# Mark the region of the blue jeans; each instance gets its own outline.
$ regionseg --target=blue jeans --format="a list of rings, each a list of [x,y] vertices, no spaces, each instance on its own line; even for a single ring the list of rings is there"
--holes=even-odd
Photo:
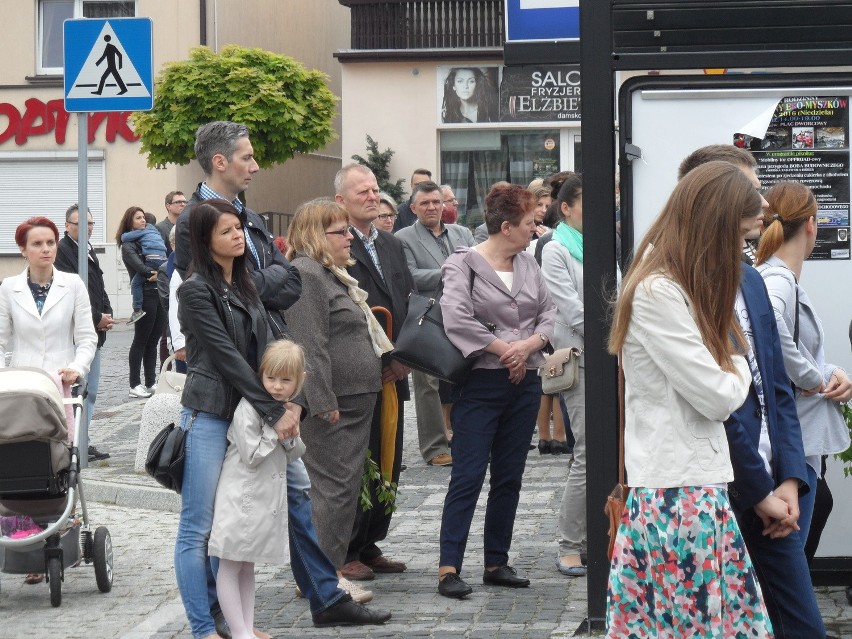
[[[87,408],[86,423],[87,433],[94,412],[99,386],[101,363],[101,348],[98,346],[87,377],[87,394],[86,404]]]
[[[817,486],[817,472],[808,464],[806,466],[808,475],[807,480],[811,489],[803,496],[799,498],[800,514],[798,522],[800,529],[798,532],[802,547],[806,544],[814,511]]]
[[[826,633],[813,589],[806,559],[799,537],[795,532],[784,538],[772,539],[762,534],[763,524],[752,508],[743,512],[733,509],[757,575],[776,639],[799,639],[825,637]]]
[[[474,369],[464,385],[456,387],[453,396],[452,422],[454,426],[451,478],[443,509],[440,537],[440,566],[453,566],[460,573],[472,520],[490,460],[490,483],[484,524],[484,555],[486,567],[507,565],[523,473],[540,403],[541,383],[534,371],[528,371],[523,381],[517,386],[509,382],[507,370]]]
[[[139,273],[135,273],[131,279],[132,306],[134,311],[142,310],[143,302],[144,288],[147,278]],[[167,260],[163,259],[150,259],[145,261],[145,265],[155,271]]]
[[[299,459],[288,464],[286,473],[287,486],[289,539],[292,571],[297,584],[309,602],[312,614],[316,614],[335,604],[347,594],[338,587],[338,578],[334,566],[319,546],[312,518],[312,510],[310,496],[310,480],[304,463]]]
[[[229,421],[208,413],[198,412],[186,436],[186,445],[181,510],[175,547],[174,563],[178,587],[194,638],[206,637],[216,631],[211,609],[218,608],[215,580],[218,560],[208,557],[207,547],[213,521],[213,514],[216,491],[228,443],[227,436]],[[193,411],[188,408],[182,408],[180,426],[186,431],[189,427]]]

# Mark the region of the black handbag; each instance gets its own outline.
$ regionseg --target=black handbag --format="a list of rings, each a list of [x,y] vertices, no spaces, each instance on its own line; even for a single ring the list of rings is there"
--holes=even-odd
[[[146,472],[161,485],[180,494],[182,489],[182,484],[185,456],[185,438],[195,419],[194,413],[187,432],[172,423],[161,430],[155,437],[149,447],[145,465]]]
[[[392,356],[406,366],[448,382],[459,384],[463,383],[469,375],[476,358],[467,358],[454,346],[445,333],[441,309],[438,298],[443,289],[439,289],[436,298],[428,298],[413,292],[409,297],[408,311],[398,336]],[[497,329],[495,325],[478,320],[492,332]],[[470,280],[470,289],[472,292],[475,274],[471,269]]]

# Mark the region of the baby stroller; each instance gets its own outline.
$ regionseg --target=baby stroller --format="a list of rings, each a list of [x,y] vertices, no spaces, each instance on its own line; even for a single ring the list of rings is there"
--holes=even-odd
[[[106,526],[91,530],[79,472],[79,428],[84,392],[80,386],[75,386],[72,398],[64,400],[53,378],[43,370],[32,368],[0,368],[0,515],[6,523],[17,520],[37,524],[31,530],[0,536],[0,573],[20,575],[42,572],[46,575],[52,607],[61,606],[61,588],[65,568],[83,563],[93,564],[98,590],[109,593],[113,579],[113,557],[111,539]],[[72,404],[75,424],[73,442],[69,447],[64,404]],[[73,514],[79,497],[82,511],[82,522]]]

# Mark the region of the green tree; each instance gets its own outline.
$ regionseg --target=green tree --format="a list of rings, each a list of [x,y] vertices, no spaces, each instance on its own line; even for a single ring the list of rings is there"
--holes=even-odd
[[[257,162],[262,168],[282,163],[297,153],[306,153],[322,147],[335,136],[332,124],[337,98],[326,86],[327,75],[315,70],[307,70],[293,58],[259,49],[227,45],[218,54],[206,47],[191,48],[189,59],[166,64],[156,78],[154,110],[133,114],[134,129],[140,135],[142,152],[148,154],[147,165],[152,167],[168,163],[187,164],[194,156],[194,134],[199,125],[216,120],[232,120],[248,126]]]
[[[388,167],[395,152],[389,148],[383,151],[379,151],[377,142],[369,134],[366,136],[368,153],[366,158],[356,154],[350,157],[354,160],[371,169],[376,178],[380,190],[386,193],[396,201],[401,202],[405,196],[405,191],[403,187],[405,180],[401,178],[395,182],[391,182],[390,172]]]

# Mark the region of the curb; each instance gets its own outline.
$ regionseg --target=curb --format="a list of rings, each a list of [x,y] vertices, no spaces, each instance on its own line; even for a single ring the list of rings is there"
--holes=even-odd
[[[107,504],[131,508],[139,508],[180,513],[181,507],[181,500],[178,494],[163,488],[147,487],[127,483],[96,480],[84,477],[83,482],[84,495],[87,501]]]

